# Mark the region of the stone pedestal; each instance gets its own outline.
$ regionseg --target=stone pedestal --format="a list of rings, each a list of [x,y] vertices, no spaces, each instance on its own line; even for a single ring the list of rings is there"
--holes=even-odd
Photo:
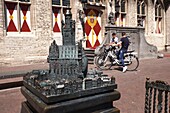
[[[24,87],[21,88],[22,93],[28,101],[23,102],[22,105],[21,113],[104,113],[120,113],[119,109],[115,108],[113,105],[113,101],[118,100],[120,97],[120,93],[117,91],[113,89],[114,90],[104,92],[102,93],[95,93],[82,97],[64,101],[57,102],[51,103],[50,104],[46,103],[41,99],[37,96],[35,95],[26,88]]]
[[[71,20],[72,16],[69,7],[66,12],[65,19],[65,24],[63,21],[62,24],[63,46],[58,46],[54,40],[49,49],[49,55],[47,59],[49,63],[49,70],[35,70],[25,76],[23,80],[24,87],[21,88],[21,92],[25,97],[27,101],[22,103],[21,113],[94,113],[98,113],[102,112],[107,113],[119,113],[119,110],[113,106],[113,101],[120,99],[120,93],[114,89],[118,88],[116,83],[115,85],[115,77],[109,77],[108,75],[104,75],[101,71],[96,70],[92,70],[88,71],[87,64],[88,64],[86,56],[84,54],[82,46],[81,41],[76,46],[75,41],[75,21]]]

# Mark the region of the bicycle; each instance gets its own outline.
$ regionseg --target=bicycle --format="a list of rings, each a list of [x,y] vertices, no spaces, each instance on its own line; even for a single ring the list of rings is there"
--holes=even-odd
[[[94,61],[95,64],[98,68],[103,69],[109,69],[113,66],[118,65],[116,66],[120,66],[122,65],[117,58],[117,52],[114,46],[108,46],[104,45],[104,52],[100,53],[102,54],[97,55]],[[139,64],[139,61],[137,56],[136,55],[134,50],[132,51],[127,51],[124,55],[124,64],[129,67],[128,68],[127,70],[130,71],[134,71],[138,68]]]

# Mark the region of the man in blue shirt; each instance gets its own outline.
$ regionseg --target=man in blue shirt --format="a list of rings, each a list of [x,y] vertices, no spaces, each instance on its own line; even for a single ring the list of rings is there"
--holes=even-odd
[[[119,59],[122,64],[123,68],[123,72],[126,72],[127,68],[127,66],[125,66],[123,56],[124,58],[124,53],[127,52],[129,44],[129,40],[128,37],[127,37],[125,32],[122,32],[122,38],[120,39],[120,43],[119,41],[117,45],[120,45],[121,47],[121,49],[119,51]]]

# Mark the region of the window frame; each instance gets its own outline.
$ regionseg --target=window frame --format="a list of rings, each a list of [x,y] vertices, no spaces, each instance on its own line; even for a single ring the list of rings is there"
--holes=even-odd
[[[53,7],[58,8],[59,8],[60,12],[60,16],[61,14],[60,18],[61,22],[63,19],[65,21],[63,16],[65,13],[65,11],[63,11],[67,8],[71,8],[71,0],[70,1],[70,2],[69,6],[64,6],[63,4],[63,0],[60,0],[60,5],[54,5],[52,1],[51,5],[53,6],[51,6],[52,8],[51,12],[52,16],[52,32],[54,36],[58,35],[58,33],[62,33],[61,28],[60,31],[61,32],[54,32],[53,27],[54,29],[53,22],[54,24],[53,17]],[[63,26],[61,24],[60,28]]]
[[[105,6],[104,3],[106,2],[103,0],[87,0],[87,3],[93,5],[100,5]],[[97,1],[97,2],[96,3],[96,1]]]
[[[18,36],[19,35],[20,36],[21,34],[25,34],[23,35],[28,34],[28,35],[32,34],[32,27],[31,12],[32,12],[31,9],[31,2],[33,0],[29,0],[28,2],[17,0],[4,0],[4,14],[5,18],[4,16],[5,22],[4,20],[5,24],[4,23],[5,27],[5,32],[6,36]],[[7,29],[8,25],[7,27],[7,8],[5,4],[6,3],[16,3],[16,8],[17,14],[16,19],[17,17],[17,23],[16,27],[17,25],[17,30],[19,31],[15,32],[8,32]],[[29,5],[30,5],[29,7],[30,11],[30,32],[22,32],[21,29],[21,23],[22,25],[21,20],[22,17],[21,16],[21,11],[22,11],[20,7],[20,4]]]
[[[136,5],[137,7],[137,26],[140,27],[144,27],[145,29],[146,23],[146,6],[147,6],[145,1],[143,0],[138,0]],[[144,13],[143,10],[143,4],[144,6]],[[139,8],[139,12],[138,13],[138,8]],[[138,6],[139,6],[139,7],[138,7]]]
[[[163,32],[163,8],[160,2],[161,1],[157,1],[155,4],[154,9],[155,7],[155,34],[162,34]],[[159,28],[160,26],[160,30],[159,32]]]
[[[115,10],[117,6],[118,7],[120,8],[117,10],[119,12],[115,12],[115,14],[116,26],[125,27],[126,25],[126,21],[127,7],[127,0],[115,0]],[[122,2],[124,2],[124,9],[122,12]]]

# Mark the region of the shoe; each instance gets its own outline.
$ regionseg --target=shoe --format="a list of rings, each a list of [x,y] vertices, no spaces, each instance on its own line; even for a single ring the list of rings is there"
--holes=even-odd
[[[127,66],[126,66],[124,67],[123,68],[123,72],[122,70],[123,73],[126,72],[127,68]]]

